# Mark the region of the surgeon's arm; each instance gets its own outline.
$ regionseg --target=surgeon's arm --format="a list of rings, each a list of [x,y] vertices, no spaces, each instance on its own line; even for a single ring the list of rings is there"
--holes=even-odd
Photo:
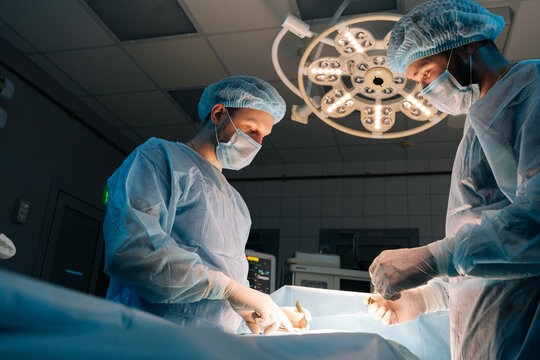
[[[180,185],[172,172],[162,150],[151,144],[144,144],[144,150],[138,149],[126,160],[109,181],[109,202],[104,227],[106,262],[105,272],[123,283],[137,294],[149,301],[167,303],[199,301],[205,297],[212,298],[220,295],[210,290],[214,288],[220,289],[226,285],[210,286],[213,281],[225,280],[210,273],[197,254],[180,248],[173,238],[169,235],[175,214],[176,204],[181,193]]]
[[[523,120],[516,131],[519,142],[517,146],[519,155],[501,145],[495,154],[486,154],[492,167],[504,181],[515,176],[514,183],[518,184],[513,203],[502,209],[482,212],[481,224],[468,224],[460,228],[454,238],[442,240],[427,246],[435,257],[441,273],[453,276],[459,274],[497,279],[507,279],[540,276],[540,157],[539,153],[540,139],[540,102],[536,99],[531,99],[531,105],[521,115]],[[512,161],[503,161],[499,159],[513,159],[517,162],[512,173],[512,169],[501,168]],[[497,141],[492,137],[489,141]]]

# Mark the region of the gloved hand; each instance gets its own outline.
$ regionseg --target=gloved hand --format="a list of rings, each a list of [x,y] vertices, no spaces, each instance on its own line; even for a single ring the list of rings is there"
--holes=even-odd
[[[299,312],[296,307],[281,307],[282,312],[284,313],[291,323],[294,330],[309,330],[309,323],[311,322],[312,318],[310,311],[307,309],[302,307],[302,312]]]
[[[404,290],[416,287],[425,283],[432,278],[439,275],[434,257],[427,246],[407,249],[387,250],[383,251],[373,262],[369,268],[369,271],[375,292],[379,293],[384,299],[392,299],[393,296]]]
[[[364,299],[368,312],[383,323],[386,327],[404,323],[412,320],[425,313],[439,311],[448,309],[448,298],[444,289],[440,283],[430,282],[428,284],[401,292],[399,299],[393,301],[384,299],[378,294],[374,294]]]
[[[229,281],[226,286],[222,298],[228,300],[232,307],[245,321],[247,325],[252,332],[257,334],[263,332],[266,334],[274,333],[282,325],[289,332],[293,332],[293,328],[291,322],[278,306],[272,300],[268,295],[241,284],[229,278]]]
[[[387,326],[391,326],[404,323],[412,320],[425,313],[426,311],[426,306],[422,294],[418,288],[402,291],[399,299],[394,301],[386,300],[378,294],[374,294],[364,299],[364,303],[367,305],[367,309],[369,313],[382,322],[383,325]]]

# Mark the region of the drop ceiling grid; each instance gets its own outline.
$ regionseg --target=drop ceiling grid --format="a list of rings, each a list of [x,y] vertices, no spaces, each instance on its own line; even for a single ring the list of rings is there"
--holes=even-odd
[[[131,44],[142,43],[140,44],[157,43],[172,38],[182,38],[186,35],[148,39],[141,41],[135,41],[121,42],[101,19],[95,13],[84,0],[78,0],[87,12],[109,35],[115,41],[115,45],[121,49],[126,55],[154,85],[155,89],[161,92],[162,96],[164,96],[169,104],[175,109],[176,109],[178,119],[180,124],[186,123],[187,116],[184,111],[176,102],[172,100],[167,92],[158,84],[155,81],[148,72],[124,47]],[[101,104],[110,111],[114,113],[110,107],[103,103]],[[132,127],[133,132],[140,136],[140,134],[136,132],[137,127]],[[130,119],[123,118],[124,123],[130,123]],[[188,123],[195,131],[197,128],[194,124]],[[129,93],[118,93],[118,95],[128,95]],[[100,101],[95,95],[96,101]]]
[[[36,56],[41,55],[61,58],[60,53],[80,48],[80,43],[72,32],[58,30],[61,24],[89,24],[91,31],[86,35],[83,46],[88,50],[99,52],[104,47],[117,47],[125,54],[152,84],[152,88],[160,92],[171,102],[178,112],[180,121],[186,121],[185,111],[168,95],[167,90],[175,89],[204,87],[214,79],[207,78],[203,81],[183,84],[172,82],[164,84],[155,81],[148,70],[147,64],[131,54],[138,47],[159,48],[159,43],[179,41],[194,44],[188,40],[200,39],[201,48],[207,46],[206,53],[207,57],[214,57],[217,64],[222,67],[223,77],[249,67],[236,66],[235,57],[228,54],[220,45],[219,39],[226,39],[229,45],[226,50],[247,39],[253,39],[260,44],[256,53],[269,53],[267,58],[262,57],[259,63],[264,63],[268,70],[259,71],[255,65],[249,70],[271,82],[277,87],[281,84],[280,92],[286,100],[288,112],[281,124],[276,127],[274,136],[269,137],[267,146],[286,162],[287,151],[293,153],[293,157],[301,153],[317,154],[317,148],[336,147],[339,161],[351,157],[347,147],[364,147],[361,139],[351,139],[344,141],[343,137],[351,137],[336,131],[312,116],[309,124],[302,131],[295,129],[291,134],[287,131],[280,131],[279,127],[289,128],[290,116],[289,112],[291,104],[301,104],[301,99],[297,98],[276,79],[270,60],[271,35],[277,33],[281,19],[285,13],[297,11],[294,0],[250,0],[249,5],[243,0],[229,0],[226,7],[210,0],[178,0],[188,17],[199,33],[194,35],[183,35],[128,42],[120,42],[89,7],[84,0],[71,1],[64,12],[60,6],[65,3],[58,0],[49,0],[48,5],[53,4],[44,13],[54,11],[56,15],[43,21],[51,22],[54,18],[58,24],[50,27],[48,35],[25,31],[21,32],[3,19],[6,28],[12,32],[11,37],[20,37],[20,43],[28,42],[29,46],[37,46],[29,39],[33,39],[39,44]],[[69,89],[69,83],[73,82],[75,86],[82,87],[77,76],[73,77],[64,69],[56,65],[60,74],[56,78],[61,79],[61,73],[65,74],[64,85]],[[435,148],[435,144],[419,137],[416,142],[427,144],[423,148],[428,149]],[[455,142],[444,140],[449,145],[445,149],[439,148],[444,154],[448,153]],[[117,95],[125,93],[136,94],[135,90],[117,89]],[[295,58],[284,60],[284,68],[294,63]],[[90,97],[97,102],[101,94],[94,91]],[[289,45],[283,42],[287,50],[298,48],[296,43]],[[119,116],[104,104],[98,103],[114,116]],[[187,120],[186,126],[192,126],[194,130],[198,128],[197,124]],[[285,143],[277,135],[281,132],[289,139]],[[52,40],[47,37],[56,32],[63,33]],[[237,47],[238,58],[244,55],[242,47]],[[237,4],[242,4],[244,13],[238,11]],[[416,1],[404,0],[406,7]],[[447,128],[446,124],[441,123],[435,127]],[[322,143],[310,140],[323,138]],[[332,151],[331,155],[322,155],[331,158],[336,154]],[[199,51],[195,45],[189,51]],[[72,15],[68,20],[64,18],[67,13]],[[81,91],[77,91],[79,96],[86,96]],[[25,0],[28,4],[40,2]],[[494,2],[482,1],[488,6]],[[512,33],[514,40],[519,35]],[[293,126],[304,126],[293,122]],[[111,120],[118,128],[119,123]],[[88,98],[84,102],[93,103]],[[86,18],[80,18],[86,12]],[[49,67],[49,73],[55,69]],[[7,1],[0,4],[6,6]],[[19,14],[25,13],[17,10]],[[266,45],[262,45],[263,39]]]

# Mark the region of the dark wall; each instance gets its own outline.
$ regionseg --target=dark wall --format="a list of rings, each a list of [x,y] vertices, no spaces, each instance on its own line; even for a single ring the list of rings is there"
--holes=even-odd
[[[1,106],[9,113],[6,127],[0,130],[0,233],[4,233],[16,244],[17,252],[13,258],[0,261],[0,267],[29,275],[35,274],[35,265],[41,263],[42,251],[50,225],[50,204],[56,200],[54,193],[63,190],[98,208],[105,209],[101,201],[103,189],[107,179],[121,163],[130,150],[125,139],[115,129],[109,128],[76,98],[67,92],[26,58],[0,39],[0,75],[6,75],[15,85],[15,94],[12,100]],[[31,202],[27,224],[18,224],[11,221],[16,201],[20,197]],[[69,114],[65,109],[75,108],[78,115]],[[92,126],[92,122],[101,126],[97,131]],[[110,131],[110,138],[103,130]]]

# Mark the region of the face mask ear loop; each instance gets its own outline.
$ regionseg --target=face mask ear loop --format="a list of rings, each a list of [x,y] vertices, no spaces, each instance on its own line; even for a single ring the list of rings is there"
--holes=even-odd
[[[452,48],[451,50],[448,61],[447,65],[446,70],[448,70],[450,61],[451,61],[451,58],[453,50]]]
[[[473,82],[472,81],[472,57],[470,54],[469,58],[470,68],[470,84],[471,86]]]
[[[217,127],[216,125],[214,126],[216,141],[216,143],[219,148],[220,145],[218,144],[220,144],[217,133]]]
[[[233,121],[232,120],[232,119],[229,114],[227,109],[225,108],[227,116],[228,116],[230,121],[235,129],[235,131],[239,131],[238,130]]]

